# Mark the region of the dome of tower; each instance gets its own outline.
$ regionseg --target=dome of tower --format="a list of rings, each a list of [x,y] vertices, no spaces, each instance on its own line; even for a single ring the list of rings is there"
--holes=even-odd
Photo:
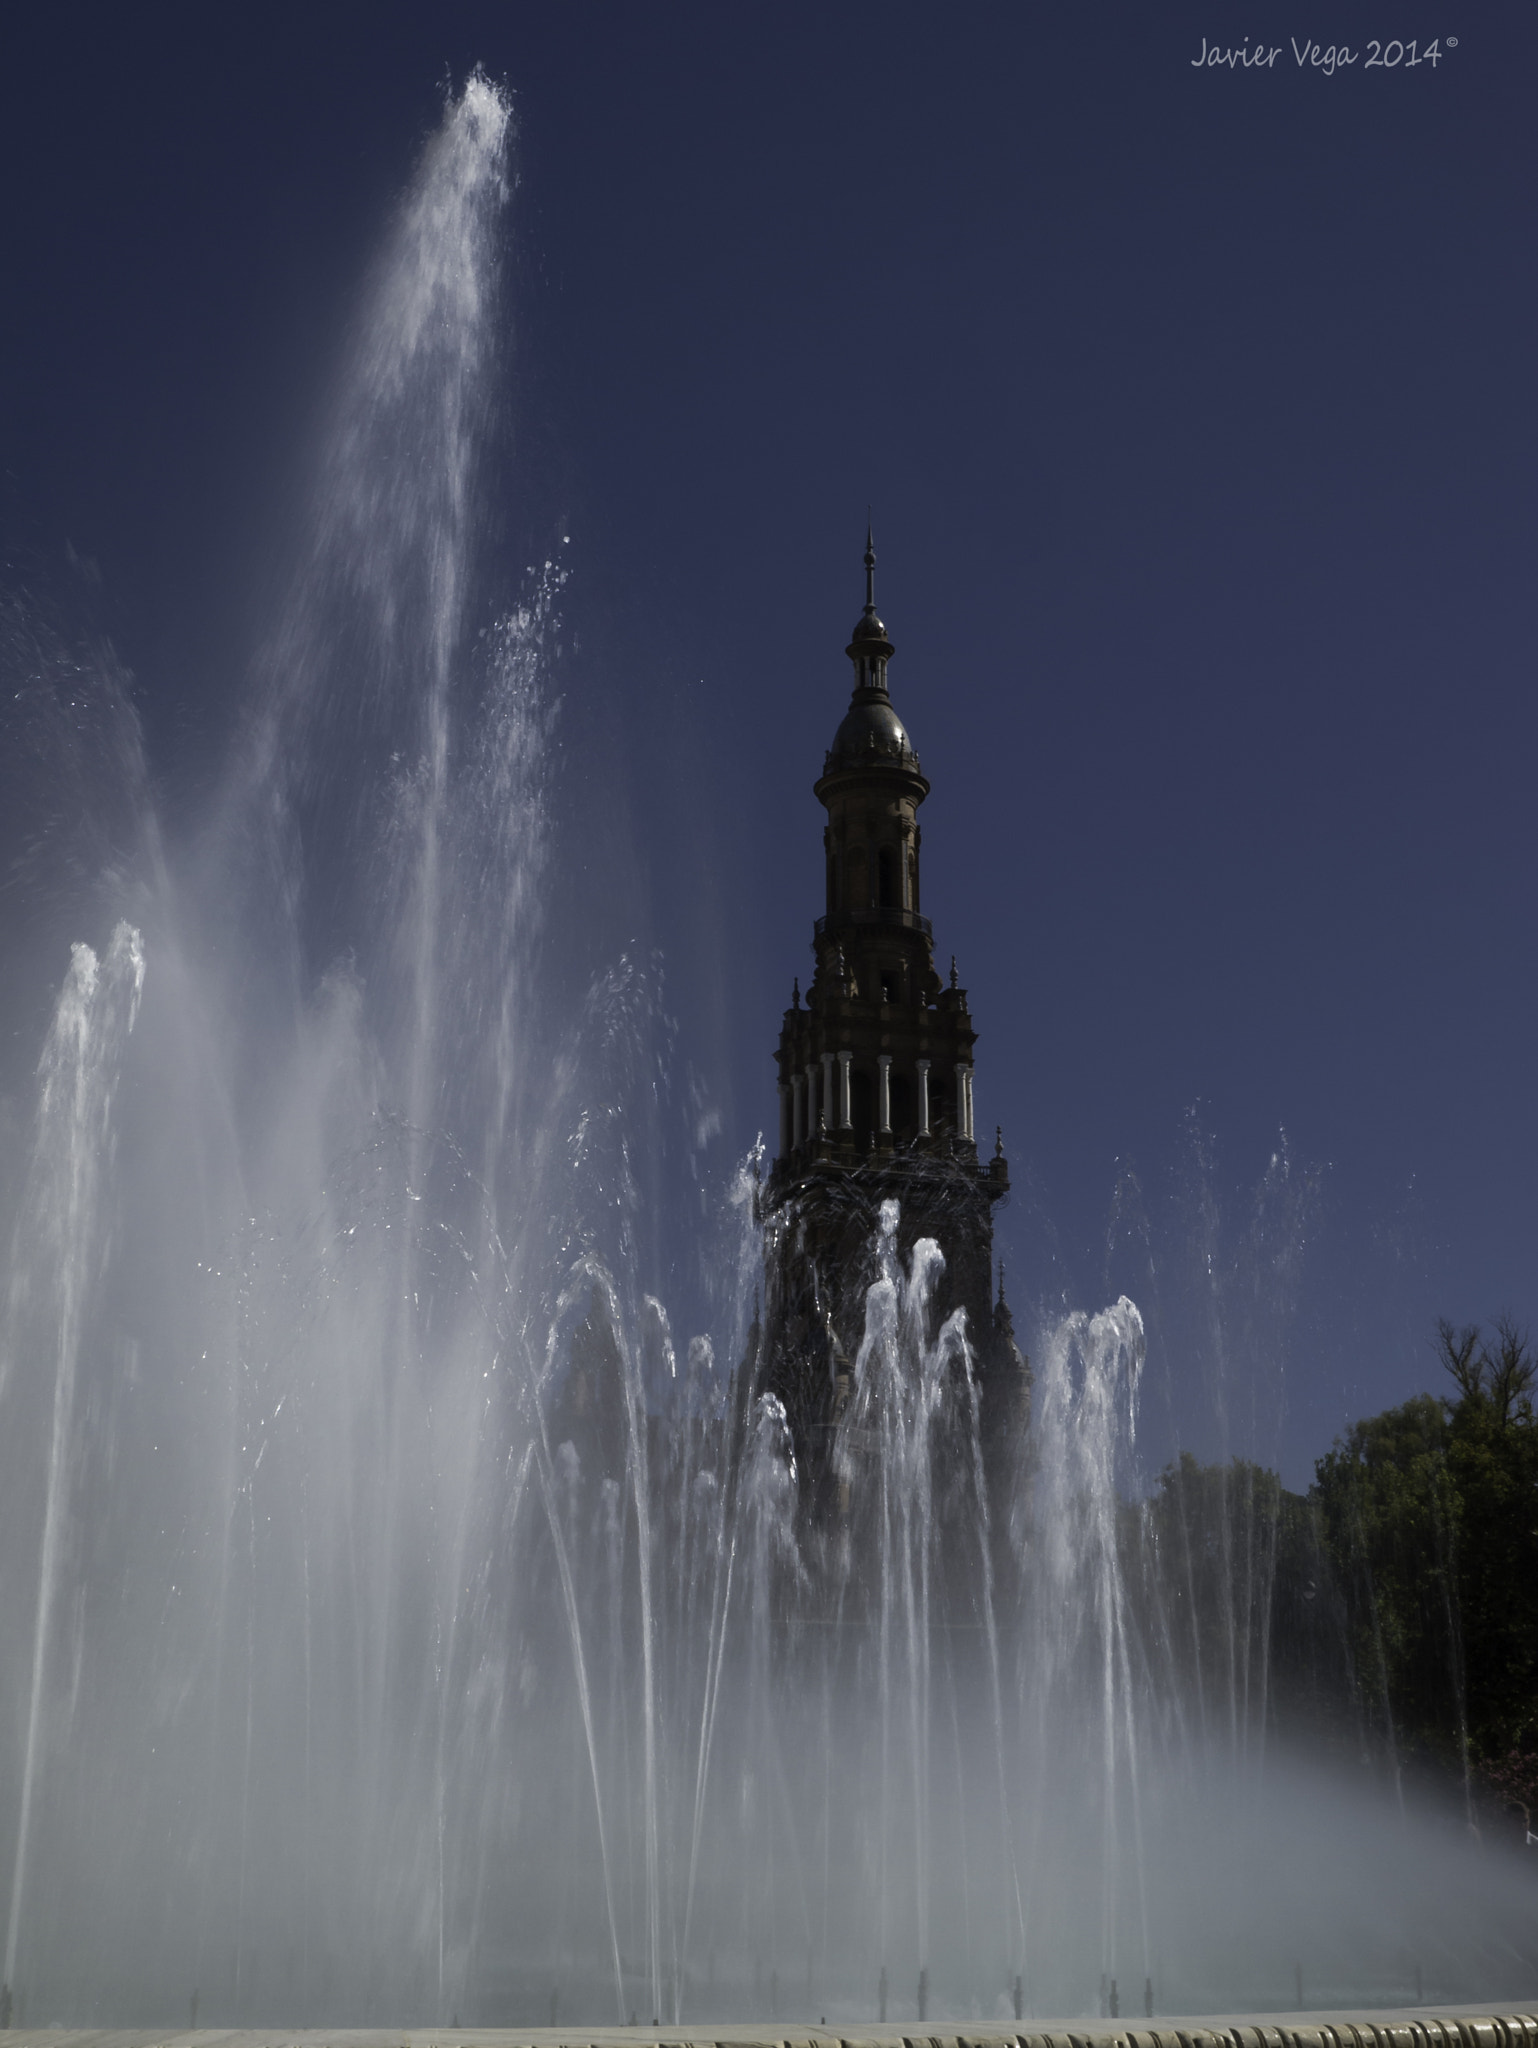
[[[834,758],[857,761],[875,755],[895,759],[911,754],[911,745],[901,721],[885,694],[859,692],[846,713],[837,731],[830,752]]]

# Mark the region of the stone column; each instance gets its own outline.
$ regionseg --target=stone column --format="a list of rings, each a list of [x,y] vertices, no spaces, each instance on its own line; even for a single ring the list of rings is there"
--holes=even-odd
[[[783,1081],[779,1086],[779,1153],[782,1157],[787,1155],[791,1149],[792,1139],[791,1110],[791,1090]]]
[[[792,1084],[793,1098],[793,1150],[800,1150],[804,1136],[803,1105],[804,1079],[799,1073],[793,1076]]]
[[[878,1086],[877,1115],[878,1129],[881,1134],[889,1136],[891,1131],[890,1114],[890,1069],[892,1062],[891,1054],[878,1054]]]
[[[836,1103],[833,1078],[834,1054],[826,1051],[821,1055],[822,1073],[822,1088],[821,1097],[826,1130],[831,1134],[837,1123]]]
[[[964,1138],[970,1136],[967,1087],[968,1067],[964,1062],[958,1062],[955,1067],[955,1123],[957,1137]]]
[[[809,1141],[815,1137],[817,1125],[817,1070],[815,1064],[809,1063],[806,1070],[806,1125],[807,1137]]]
[[[919,1134],[926,1137],[930,1135],[929,1073],[931,1061],[923,1057],[917,1061],[918,1091],[918,1126]]]
[[[850,1066],[853,1051],[845,1048],[838,1053],[840,1068],[839,1091],[839,1129],[848,1132],[852,1128],[851,1103]]]

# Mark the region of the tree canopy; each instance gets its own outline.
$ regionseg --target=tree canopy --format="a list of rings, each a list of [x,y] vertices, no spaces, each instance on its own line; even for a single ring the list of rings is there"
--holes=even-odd
[[[1484,1809],[1538,1821],[1538,1362],[1524,1331],[1504,1316],[1489,1330],[1438,1324],[1434,1345],[1446,1386],[1355,1423],[1321,1459],[1307,1497],[1287,1491],[1276,1473],[1242,1458],[1206,1466],[1186,1452],[1164,1470],[1147,1500],[1125,1512],[1124,1557],[1145,1655],[1187,1704],[1208,1739],[1225,1730],[1242,1745],[1267,1728],[1393,1759],[1460,1786]]]
[[[1446,1395],[1423,1394],[1353,1426],[1317,1464],[1314,1494],[1324,1544],[1341,1591],[1357,1677],[1365,1701],[1413,1751],[1481,1770],[1491,1784],[1530,1807],[1538,1801],[1538,1426],[1532,1399],[1538,1367],[1526,1333],[1503,1317],[1488,1337],[1478,1326],[1438,1325],[1436,1353],[1453,1387]]]

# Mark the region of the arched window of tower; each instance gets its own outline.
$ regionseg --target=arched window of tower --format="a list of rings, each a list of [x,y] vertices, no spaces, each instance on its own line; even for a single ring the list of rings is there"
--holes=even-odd
[[[852,1123],[857,1139],[863,1141],[874,1130],[874,1083],[871,1071],[857,1067],[850,1070],[850,1082]]]
[[[868,902],[868,875],[866,849],[860,845],[849,850],[847,872],[849,885],[848,900],[849,906],[854,909],[864,908]]]
[[[884,846],[878,851],[879,908],[898,908],[897,857],[894,848]]]
[[[901,1137],[911,1137],[914,1128],[912,1083],[908,1077],[894,1069],[890,1078],[890,1120],[894,1134]]]

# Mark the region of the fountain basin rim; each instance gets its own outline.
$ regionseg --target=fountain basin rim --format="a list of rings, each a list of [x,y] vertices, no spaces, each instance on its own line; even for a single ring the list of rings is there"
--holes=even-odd
[[[852,2029],[739,2024],[586,2028],[259,2028],[186,2030],[26,2028],[9,2030],[5,2048],[637,2048],[640,2043],[672,2048],[1033,2048],[1538,2048],[1538,2004],[1529,2008],[1460,2005],[1389,2008],[1335,2008],[1275,2013],[1160,2015],[1134,2024],[1081,2018],[970,2025],[963,2030],[948,2023],[866,2023]]]

